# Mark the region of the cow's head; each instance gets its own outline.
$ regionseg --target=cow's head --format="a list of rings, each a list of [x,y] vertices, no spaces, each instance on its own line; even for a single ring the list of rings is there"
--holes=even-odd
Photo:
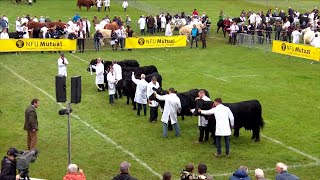
[[[199,114],[198,109],[204,110],[208,110],[212,108],[213,106],[213,102],[211,101],[205,101],[202,99],[196,99],[195,102],[196,107],[194,113],[192,114],[196,115],[200,115],[200,112]]]

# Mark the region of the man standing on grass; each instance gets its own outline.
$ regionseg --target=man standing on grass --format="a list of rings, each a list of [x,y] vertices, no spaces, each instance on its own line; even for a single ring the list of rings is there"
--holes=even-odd
[[[194,24],[192,29],[191,32],[191,47],[190,48],[194,47],[193,46],[193,41],[195,41],[197,50],[198,48],[198,37],[199,31],[197,27],[196,28],[196,24]]]
[[[105,8],[104,6],[104,11],[106,11],[107,7],[109,12],[110,12],[110,0],[104,0],[104,4]]]
[[[122,8],[123,6],[125,13],[128,6],[128,2],[125,0],[124,0],[122,4]]]
[[[174,126],[176,135],[177,137],[180,136],[180,131],[177,119],[177,113],[181,111],[181,104],[180,99],[176,94],[176,92],[174,88],[170,88],[169,90],[169,94],[165,95],[158,95],[154,90],[154,94],[155,94],[157,99],[161,101],[165,101],[165,103],[163,112],[161,120],[163,123],[163,137],[166,138],[168,137],[168,133],[167,135],[168,129],[168,124],[169,120],[171,120],[171,124]]]
[[[64,57],[64,53],[61,53],[61,56],[58,60],[58,75],[63,76],[67,76],[67,68],[68,62],[66,58]]]
[[[27,144],[28,150],[35,150],[37,145],[37,140],[38,140],[37,136],[38,128],[38,121],[37,116],[36,109],[39,105],[39,101],[38,99],[34,99],[31,101],[31,105],[26,108],[25,113],[25,119],[24,130],[28,131],[27,132]]]
[[[148,103],[150,107],[150,119],[149,117],[150,122],[155,122],[157,120],[158,114],[158,102],[154,100],[149,100],[150,96],[154,95],[153,94],[153,90],[154,88],[157,89],[160,87],[159,83],[157,82],[157,78],[154,76],[151,81],[148,85],[147,94],[148,99]]]
[[[132,81],[137,85],[134,100],[134,102],[138,103],[137,116],[140,116],[140,111],[142,108],[143,105],[144,115],[145,116],[146,116],[146,112],[147,96],[147,90],[148,84],[145,80],[145,75],[143,74],[141,74],[141,80],[135,78],[134,72],[132,72]]]
[[[226,157],[229,157],[229,138],[231,134],[231,131],[230,126],[231,124],[231,129],[234,125],[234,117],[230,109],[222,104],[222,99],[217,97],[214,101],[214,105],[215,107],[209,110],[203,110],[199,109],[199,112],[204,115],[210,115],[214,114],[216,121],[216,128],[215,133],[216,139],[217,153],[215,153],[216,158],[221,156],[221,137],[224,137],[226,150]]]

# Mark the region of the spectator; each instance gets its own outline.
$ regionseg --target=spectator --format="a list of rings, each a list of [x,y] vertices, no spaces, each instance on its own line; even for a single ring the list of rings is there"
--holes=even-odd
[[[0,39],[9,39],[9,34],[8,34],[6,29],[3,29],[1,34],[0,35]]]
[[[211,21],[209,18],[206,18],[206,22],[205,23],[207,31],[207,35],[211,34],[210,33]]]
[[[194,24],[192,29],[191,32],[191,43],[190,48],[194,47],[193,46],[193,41],[195,41],[197,50],[198,48],[198,37],[199,31],[195,24]]]
[[[155,22],[153,16],[150,15],[147,19],[148,32],[151,34],[154,34],[154,24]]]
[[[129,168],[131,165],[131,164],[125,161],[121,163],[120,166],[120,174],[119,174],[114,177],[113,176],[113,180],[137,180],[136,178],[132,177],[129,173]]]
[[[162,13],[160,16],[161,27],[161,31],[164,32],[165,31],[166,21],[167,23],[165,15]]]
[[[23,23],[21,27],[23,34],[23,38],[25,39],[29,39],[29,31],[27,25],[26,27],[26,23],[24,23],[24,25]]]
[[[28,0],[28,5],[31,5],[32,7],[32,0]]]
[[[257,23],[257,30],[256,28],[258,37],[258,42],[259,44],[263,44],[264,42],[264,34],[263,33],[265,29],[264,24],[261,23]]]
[[[8,23],[4,18],[3,16],[0,21],[2,30],[7,29],[8,25]]]
[[[234,45],[236,44],[237,34],[238,30],[239,32],[239,27],[236,23],[235,21],[234,21],[230,28],[229,40],[229,44]]]
[[[291,36],[292,34],[292,43],[299,44],[300,38],[301,34],[302,36],[302,32],[300,32],[300,30],[298,28],[294,28],[296,29],[292,32]]]
[[[104,38],[103,37],[103,36],[100,31],[101,30],[97,30],[95,34],[94,35],[94,45],[97,52],[100,50],[100,39]]]
[[[28,150],[36,150],[36,149],[38,138],[37,134],[38,130],[38,118],[36,110],[39,106],[40,102],[39,103],[39,99],[34,99],[30,102],[32,103],[25,109],[25,117],[24,130],[27,131],[27,146]]]
[[[299,180],[299,178],[293,174],[289,173],[288,173],[287,169],[287,165],[281,162],[280,162],[276,164],[276,171],[278,174],[275,179],[278,180]]]
[[[280,40],[281,30],[282,32],[282,27],[280,22],[276,22],[276,24],[274,30],[276,32],[275,35],[275,40]]]
[[[96,0],[96,4],[98,9],[98,12],[100,12],[102,7],[102,0]]]
[[[38,18],[36,17],[38,16],[33,16],[35,17],[31,20],[34,22],[39,22]]]
[[[77,13],[73,18],[72,21],[75,22],[76,22],[81,18]]]
[[[50,18],[49,17],[48,15],[45,20],[45,22],[51,22]]]
[[[7,152],[7,156],[4,157],[1,163],[1,167],[0,178],[2,180],[20,180],[20,175],[17,175],[16,172],[16,158],[18,154],[18,150],[14,148],[10,148]]]
[[[126,26],[130,26],[131,19],[129,15],[126,15],[126,19],[125,20]]]
[[[67,173],[63,178],[63,180],[86,180],[86,177],[82,169],[78,169],[78,166],[75,164],[69,164],[68,168],[67,169],[68,172]]]
[[[137,36],[131,28],[132,27],[128,26],[127,27],[126,31],[127,37],[131,38],[129,37],[133,37],[134,34],[136,38]],[[132,51],[132,49],[128,49],[128,51]]]
[[[271,37],[272,31],[272,27],[270,22],[268,22],[266,28],[265,27],[266,41],[268,42],[265,42],[271,44]]]
[[[45,22],[45,18],[42,16],[40,16],[39,21],[40,23],[44,23]]]
[[[173,35],[171,26],[171,22],[169,21],[166,26],[165,31],[165,36],[172,36]]]
[[[117,51],[118,45],[118,38],[117,34],[115,30],[112,30],[111,35],[111,39],[110,44],[112,47],[112,51]]]
[[[221,142],[220,144],[221,137],[224,137],[226,150],[226,157],[229,157],[229,138],[231,134],[230,124],[232,129],[234,122],[234,117],[230,109],[222,104],[222,99],[217,97],[214,101],[214,105],[215,107],[209,110],[203,110],[199,109],[199,112],[204,115],[209,115],[214,114],[216,121],[216,128],[215,132],[216,140],[217,152],[214,156],[219,157],[221,156]]]
[[[78,37],[77,35],[78,39],[77,37],[78,44],[78,48],[80,53],[83,53],[84,52],[84,48],[86,36],[86,33],[83,29],[82,27],[78,32]]]
[[[213,177],[207,174],[207,168],[206,164],[202,163],[201,162],[198,166],[198,179],[201,180],[213,180]]]
[[[264,174],[263,170],[258,168],[258,169],[255,170],[255,176],[256,180],[267,180],[264,178]]]
[[[6,21],[7,23],[7,31],[5,32],[9,32],[9,20],[7,16],[5,15],[3,15],[2,19]]]
[[[245,166],[240,166],[239,169],[237,169],[229,179],[230,180],[251,180],[251,179],[248,175],[248,168]]]
[[[199,14],[198,13],[197,9],[194,9],[192,13],[192,17],[193,17],[197,18]]]
[[[194,173],[194,165],[192,163],[188,163],[190,164],[187,164],[185,170],[182,170],[181,173],[180,179],[183,180],[190,180],[197,179],[197,177]]]
[[[165,172],[163,175],[163,176],[162,180],[171,180],[172,178],[172,176],[170,172]]]
[[[104,0],[104,4],[105,8],[104,6],[104,11],[106,11],[107,7],[109,12],[110,12],[110,0]]]

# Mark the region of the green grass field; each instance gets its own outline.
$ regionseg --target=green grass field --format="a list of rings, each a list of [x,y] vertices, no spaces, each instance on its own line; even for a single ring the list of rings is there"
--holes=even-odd
[[[275,179],[275,164],[280,161],[289,165],[289,170],[304,180],[319,180],[320,154],[320,103],[320,68],[319,63],[310,64],[310,61],[298,58],[291,58],[258,49],[227,45],[221,34],[212,33],[213,38],[209,40],[208,49],[177,48],[166,51],[162,49],[143,49],[132,52],[124,51],[113,52],[109,50],[97,53],[92,51],[87,51],[82,54],[65,54],[69,62],[68,73],[68,97],[70,97],[70,76],[82,75],[82,103],[73,106],[72,127],[72,162],[83,168],[88,179],[110,179],[117,174],[120,161],[129,161],[132,165],[131,174],[139,179],[150,180],[157,179],[166,171],[173,172],[173,179],[179,179],[179,173],[187,163],[206,163],[210,174],[214,175],[215,179],[228,179],[229,175],[241,165],[246,165],[251,170],[258,168],[264,169],[268,179]],[[222,97],[225,102],[234,102],[254,99],[258,99],[262,104],[265,127],[262,132],[261,142],[253,143],[250,138],[251,132],[241,130],[239,138],[231,138],[231,158],[214,158],[215,148],[211,143],[192,144],[198,137],[197,117],[187,117],[185,121],[179,120],[182,136],[177,139],[171,131],[168,139],[162,139],[162,122],[149,124],[148,117],[137,117],[131,106],[125,105],[125,99],[116,100],[116,106],[108,105],[108,93],[97,93],[93,78],[86,70],[89,60],[99,57],[110,60],[135,59],[142,65],[155,65],[162,76],[164,88],[175,87],[179,92],[195,88],[206,88],[212,97]],[[8,148],[12,146],[22,149],[26,149],[26,134],[23,129],[24,119],[24,110],[35,96],[40,99],[40,106],[38,110],[39,126],[39,138],[38,145],[40,155],[36,162],[30,166],[30,176],[52,180],[61,179],[66,172],[67,163],[67,117],[59,116],[58,112],[64,104],[56,104],[55,99],[55,76],[57,72],[57,60],[60,54],[35,52],[18,55],[11,53],[0,53],[0,154],[4,156]],[[83,17],[102,16],[106,14],[122,16],[129,14],[135,22],[143,12],[129,8],[125,14],[120,5],[111,1],[112,13],[97,12],[93,9],[88,12],[78,10],[75,6],[75,1],[38,1],[31,8],[24,5],[17,6],[7,1],[0,1],[1,10],[0,14],[6,14],[14,24],[14,17],[25,14],[49,16],[53,19],[66,19],[78,12]],[[214,25],[219,10],[224,9],[226,14],[236,15],[243,9],[267,10],[264,4],[251,2],[246,7],[242,1],[186,1],[182,0],[171,2],[158,0],[145,2],[166,8],[191,12],[196,7],[200,12],[205,11],[212,17]],[[288,1],[288,5],[294,6],[297,1]],[[254,173],[250,170],[250,176],[254,177]]]

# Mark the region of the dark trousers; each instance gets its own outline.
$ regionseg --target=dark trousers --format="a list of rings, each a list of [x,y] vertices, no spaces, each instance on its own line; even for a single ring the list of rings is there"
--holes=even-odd
[[[263,34],[259,34],[261,35],[258,35],[258,42],[259,44],[263,44],[264,42],[264,38]]]
[[[85,39],[77,39],[78,43],[78,46],[79,52],[84,52],[84,45]]]
[[[204,141],[208,141],[209,137],[209,131],[207,127],[199,126],[199,140],[197,141],[202,142],[203,142],[203,140],[204,138]]]
[[[98,84],[98,87],[101,88],[97,90],[99,91],[106,91],[105,90],[104,84]],[[102,90],[100,90],[100,89],[101,89]]]
[[[281,32],[276,32],[275,35],[275,40],[280,40],[280,36]]]
[[[266,33],[266,36],[267,42],[265,42],[270,44],[271,42],[271,33]]]
[[[141,35],[145,35],[145,29],[141,29]]]
[[[230,37],[230,43],[231,45],[235,45],[236,44],[237,34],[238,33],[232,33]]]
[[[154,28],[152,27],[148,27],[148,30],[150,34],[154,34]]]
[[[207,46],[206,39],[202,39],[202,47],[203,49],[207,47],[206,44]]]
[[[37,131],[27,131],[27,144],[28,150],[34,150],[36,149],[37,141],[38,137],[37,139]]]
[[[143,104],[144,116],[146,116],[146,104],[144,104],[136,103],[138,104],[137,115],[140,116],[140,111],[142,108],[142,106]]]
[[[110,6],[105,6],[104,9],[105,12],[106,10],[107,7],[109,12],[110,12]]]
[[[229,141],[229,136],[216,136],[216,142],[217,152],[220,156],[221,152],[221,137],[224,137],[226,151],[226,155],[229,155],[229,150],[230,146]]]
[[[157,120],[158,116],[158,106],[154,107],[150,107],[150,122],[155,121]]]
[[[192,36],[191,41],[191,49],[193,45],[193,41],[195,41],[196,45],[197,48],[198,46],[198,40],[197,36]]]
[[[290,44],[292,41],[291,37],[292,33],[293,32],[287,32],[287,39]]]
[[[123,51],[124,45],[124,38],[120,38],[118,39],[120,47]]]
[[[114,104],[114,95],[109,95],[109,102],[110,104]]]

